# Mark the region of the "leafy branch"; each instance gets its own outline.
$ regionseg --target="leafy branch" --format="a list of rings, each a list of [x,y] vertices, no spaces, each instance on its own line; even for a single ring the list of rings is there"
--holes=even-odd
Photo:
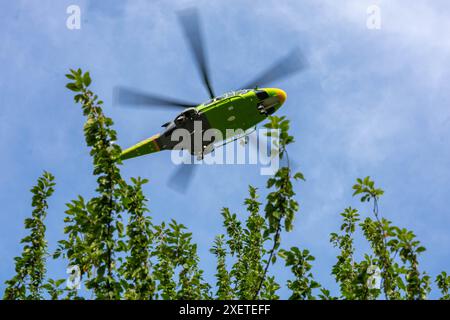
[[[11,300],[38,300],[43,298],[44,281],[46,274],[46,257],[48,253],[47,248],[47,242],[45,238],[45,233],[46,229],[44,221],[47,215],[48,203],[48,198],[54,193],[54,176],[48,172],[44,172],[42,176],[38,179],[37,183],[31,190],[33,195],[32,200],[32,205],[33,209],[31,217],[25,219],[25,228],[30,230],[30,234],[23,238],[21,241],[24,245],[21,256],[15,258],[15,267],[16,275],[11,279],[6,282],[7,286],[4,295],[4,299]]]

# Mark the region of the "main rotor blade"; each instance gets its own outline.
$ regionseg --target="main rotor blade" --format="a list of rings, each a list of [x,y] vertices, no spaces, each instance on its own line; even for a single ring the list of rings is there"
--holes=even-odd
[[[277,61],[268,68],[252,81],[247,83],[245,86],[239,87],[242,89],[250,89],[263,86],[276,80],[279,80],[287,77],[305,69],[307,65],[306,61],[300,49],[295,47],[289,54],[283,57]]]
[[[178,12],[178,17],[180,22],[183,29],[184,34],[188,42],[198,69],[201,75],[203,83],[207,90],[211,99],[215,97],[211,82],[207,64],[207,60],[205,52],[203,37],[199,19],[198,12],[196,8],[189,8]]]
[[[168,182],[167,185],[174,190],[180,193],[184,193],[187,191],[191,181],[192,181],[196,169],[195,169],[197,165],[193,164],[186,164],[182,163],[184,164],[180,164],[176,171],[173,173]]]
[[[182,108],[194,107],[198,105],[192,103],[166,97],[159,95],[144,93],[136,90],[123,87],[115,87],[113,90],[113,103],[122,105],[146,107],[155,106],[160,106]]]

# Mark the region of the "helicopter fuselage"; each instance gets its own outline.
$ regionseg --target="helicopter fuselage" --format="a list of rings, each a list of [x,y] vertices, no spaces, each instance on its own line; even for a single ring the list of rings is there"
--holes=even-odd
[[[277,111],[283,104],[286,98],[286,94],[283,90],[274,88],[259,88],[255,89],[247,89],[226,93],[220,96],[210,100],[193,108],[186,109],[173,120],[163,125],[166,129],[161,133],[153,136],[123,151],[120,159],[124,160],[164,150],[172,150],[180,148],[180,140],[173,134],[178,129],[183,129],[191,135],[196,135],[200,134],[202,138],[200,144],[189,143],[184,145],[183,149],[188,149],[191,154],[204,156],[203,155],[213,150],[212,145],[224,140],[232,138],[239,131],[244,132],[262,122],[270,115]],[[210,129],[214,129],[219,133],[213,137],[222,137],[218,139],[203,139],[203,133]]]

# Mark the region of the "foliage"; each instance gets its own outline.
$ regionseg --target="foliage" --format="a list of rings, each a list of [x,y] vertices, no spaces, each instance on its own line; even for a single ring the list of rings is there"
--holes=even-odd
[[[442,294],[441,300],[450,300],[449,287],[450,289],[450,278],[445,271],[442,271],[436,278],[436,283]]]
[[[147,209],[146,204],[147,200],[142,191],[142,185],[148,182],[147,180],[136,179],[132,178],[133,186],[127,186],[123,195],[122,201],[125,208],[129,213],[129,219],[126,228],[126,234],[129,240],[125,243],[122,239],[118,241],[119,248],[120,252],[129,253],[129,255],[118,259],[120,262],[124,261],[121,265],[119,271],[123,276],[122,284],[125,289],[124,296],[127,299],[138,300],[149,299],[153,298],[155,291],[155,282],[151,273],[150,251],[152,247],[154,239],[151,220],[149,216],[146,216]]]
[[[79,196],[67,204],[64,233],[66,238],[59,241],[53,259],[63,258],[67,265],[80,267],[81,283],[88,293],[82,294],[75,288],[63,287],[65,280],[46,279],[47,244],[45,240],[45,220],[49,197],[53,194],[54,177],[45,171],[33,189],[33,215],[25,220],[25,228],[31,231],[23,240],[24,246],[22,255],[16,258],[16,275],[6,282],[5,299],[123,299],[138,300],[161,299],[279,299],[278,290],[282,287],[268,270],[280,257],[292,275],[285,285],[290,292],[289,299],[426,299],[430,291],[430,276],[420,270],[419,256],[425,250],[412,231],[398,227],[379,213],[379,203],[384,191],[369,177],[356,180],[353,196],[358,196],[363,204],[372,206],[370,211],[365,213],[366,208],[347,207],[341,214],[342,222],[339,232],[330,233],[330,242],[339,252],[331,273],[340,289],[335,296],[314,279],[313,272],[314,257],[308,249],[293,246],[289,249],[281,248],[282,233],[292,231],[299,208],[293,182],[305,179],[301,172],[293,173],[287,149],[295,140],[289,133],[290,122],[284,117],[270,116],[265,126],[269,135],[277,139],[274,145],[278,150],[279,161],[284,163],[267,182],[265,190],[249,185],[249,193],[244,202],[246,216],[234,213],[226,206],[222,210],[224,233],[217,235],[210,251],[217,260],[215,285],[206,283],[199,262],[196,245],[186,227],[173,220],[155,225],[152,221],[143,189],[147,179],[131,178],[129,183],[122,178],[120,171],[121,148],[116,144],[116,132],[112,129],[113,121],[104,114],[102,107],[103,103],[89,88],[92,82],[89,74],[77,69],[66,75],[71,82],[66,87],[75,93],[74,102],[80,103],[86,120],[84,126],[85,141],[93,161],[93,174],[96,178],[95,195],[89,199]],[[435,282],[442,295],[441,299],[449,299],[450,276],[443,272],[436,277]],[[371,246],[369,252],[359,252],[354,240],[359,233]]]
[[[83,74],[79,68],[66,75],[72,82],[66,85],[71,90],[77,92],[74,98],[75,102],[82,104],[83,115],[87,118],[84,127],[85,140],[93,160],[94,169],[93,173],[97,178],[97,196],[87,201],[81,196],[67,204],[66,216],[65,220],[66,226],[64,232],[68,235],[68,240],[59,241],[59,247],[55,255],[56,258],[62,253],[68,260],[70,265],[78,265],[82,272],[82,276],[86,278],[85,282],[86,288],[92,290],[96,297],[100,299],[119,299],[123,290],[122,283],[117,275],[116,258],[119,246],[118,239],[123,237],[123,226],[121,220],[121,213],[124,208],[121,201],[124,183],[120,175],[117,160],[121,152],[120,147],[114,143],[116,139],[116,132],[111,128],[113,124],[112,120],[104,115],[101,107],[103,103],[88,87],[91,82],[89,72]]]
[[[384,194],[383,190],[375,187],[375,183],[368,177],[361,179],[357,179],[357,183],[353,186],[354,196],[359,195],[361,202],[373,202],[372,213],[375,219],[368,217],[359,224],[364,236],[371,246],[372,253],[364,255],[364,260],[358,262],[354,261],[353,255],[355,251],[353,244],[353,236],[360,216],[357,210],[352,208],[347,208],[341,215],[344,219],[341,228],[342,234],[332,233],[330,241],[341,250],[337,262],[334,266],[332,272],[336,280],[340,285],[342,298],[349,299],[377,299],[383,292],[386,299],[425,299],[430,291],[430,279],[428,275],[419,271],[418,255],[426,250],[416,238],[413,232],[393,226],[391,221],[380,217],[378,210],[378,203],[380,196]],[[379,278],[380,285],[374,284],[377,277]],[[376,274],[376,270],[380,270],[380,275]]]
[[[45,234],[46,229],[44,221],[47,215],[48,203],[48,198],[54,193],[54,176],[48,172],[44,172],[42,176],[38,179],[37,183],[31,190],[33,195],[32,200],[32,205],[33,209],[31,218],[25,218],[25,228],[31,232],[20,241],[24,244],[22,255],[15,258],[15,267],[16,275],[11,279],[6,281],[7,287],[4,294],[4,299],[13,300],[13,299],[22,300],[28,299],[33,300],[42,299],[45,286],[47,245]]]
[[[301,250],[296,247],[292,247],[289,251],[285,250],[280,250],[280,256],[284,258],[287,267],[291,267],[291,271],[295,277],[295,280],[288,280],[287,287],[293,292],[289,299],[296,300],[302,300],[309,299],[314,300],[313,290],[322,286],[319,283],[315,281],[311,272],[312,265],[309,263],[315,260],[315,259],[307,249]],[[323,294],[326,294],[325,290]]]
[[[216,245],[211,251],[216,254],[218,260],[218,287],[217,296],[222,299],[252,299],[258,292],[263,275],[263,257],[265,253],[264,244],[268,239],[263,233],[267,228],[264,219],[259,212],[260,204],[257,199],[256,189],[250,186],[249,188],[250,196],[245,201],[250,214],[244,225],[238,218],[236,214],[232,214],[228,208],[223,208],[222,213],[224,220],[224,226],[227,232],[226,236],[222,235],[216,238]],[[227,256],[235,259],[230,271],[226,270],[225,262]]]
[[[269,265],[276,262],[277,253],[281,242],[281,234],[283,230],[292,231],[294,217],[299,207],[297,202],[294,198],[295,194],[292,184],[292,180],[304,179],[302,173],[296,173],[292,179],[286,146],[294,141],[293,137],[289,135],[289,121],[283,117],[270,116],[265,128],[270,129],[267,134],[275,138],[275,145],[279,151],[278,155],[280,159],[287,158],[287,165],[278,169],[274,176],[267,181],[268,192],[264,206],[264,216],[260,213],[263,203],[259,202],[259,196],[255,187],[249,185],[249,197],[244,201],[249,216],[245,221],[241,221],[236,214],[232,214],[228,208],[223,208],[222,213],[226,235],[220,235],[216,237],[215,244],[211,251],[217,258],[217,290],[216,294],[218,299],[275,299],[279,298],[276,292],[280,287],[273,277],[268,276]],[[235,263],[227,270],[226,264],[227,258]]]
[[[197,255],[197,245],[192,243],[192,234],[185,231],[187,227],[172,220],[167,227],[165,223],[155,227],[156,247],[152,254],[159,261],[155,266],[154,276],[158,282],[158,289],[159,293],[155,298],[172,299],[182,299],[187,300],[209,298],[209,285],[203,282],[203,271],[198,268],[199,259]]]
[[[120,175],[120,160],[121,148],[115,144],[116,132],[112,129],[113,121],[105,116],[101,107],[103,103],[88,87],[91,83],[89,73],[84,73],[80,69],[72,71],[66,76],[73,81],[66,86],[76,93],[74,100],[82,105],[83,115],[87,118],[84,127],[85,140],[93,160],[94,169],[93,173],[97,178],[97,196],[87,201],[80,196],[68,204],[65,232],[69,240],[61,240],[54,258],[58,258],[61,254],[68,260],[70,265],[76,265],[81,268],[85,286],[98,299],[152,299],[156,298],[171,299],[177,298],[190,299],[206,298],[209,287],[203,281],[202,272],[198,267],[197,247],[192,242],[191,234],[184,231],[185,227],[173,221],[169,224],[153,225],[148,214],[147,201],[141,188],[148,180],[137,178],[131,178],[132,185],[125,182]],[[125,227],[124,215],[129,216]]]

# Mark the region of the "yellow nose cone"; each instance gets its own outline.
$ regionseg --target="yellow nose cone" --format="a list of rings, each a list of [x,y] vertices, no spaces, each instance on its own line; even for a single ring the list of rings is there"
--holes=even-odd
[[[280,89],[276,89],[276,94],[280,101],[280,104],[283,104],[285,101],[287,97],[287,95],[285,91]]]

